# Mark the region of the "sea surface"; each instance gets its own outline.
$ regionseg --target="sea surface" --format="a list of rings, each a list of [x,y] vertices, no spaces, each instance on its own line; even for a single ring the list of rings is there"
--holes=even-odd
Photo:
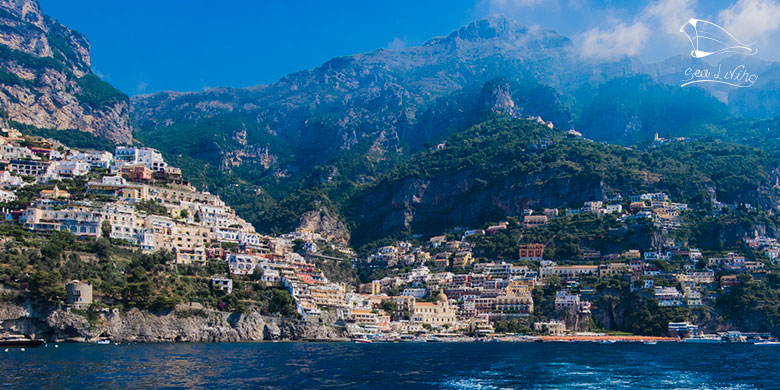
[[[281,343],[197,344],[137,344],[119,345],[63,344],[20,350],[0,351],[0,387],[17,389],[38,388],[109,389],[161,388],[344,389],[780,389],[780,346],[755,346],[746,344],[696,345],[677,343],[649,345],[631,343],[602,344],[588,343],[411,343],[363,344],[341,343]]]

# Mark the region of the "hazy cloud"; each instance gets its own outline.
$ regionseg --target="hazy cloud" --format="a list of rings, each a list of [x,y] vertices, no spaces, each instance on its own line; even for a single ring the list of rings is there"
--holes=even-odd
[[[722,26],[739,40],[746,44],[750,44],[772,32],[776,31],[780,26],[780,5],[777,1],[771,0],[739,0],[733,5],[719,13],[718,19]]]
[[[625,55],[637,55],[647,40],[650,30],[646,25],[640,22],[628,25],[623,23],[614,23],[609,29],[603,30],[599,28],[595,28],[588,31],[583,35],[582,48],[582,54],[587,57],[606,58],[613,58]]]
[[[136,86],[136,88],[135,88],[137,95],[146,91],[149,85],[149,83],[145,81],[140,81]]]
[[[582,54],[588,57],[609,58],[614,58],[626,55],[632,56],[640,54],[650,40],[666,40],[679,34],[679,28],[695,14],[696,0],[660,0],[652,3],[640,10],[636,16],[630,20],[613,19],[607,23],[608,27],[604,28],[599,27],[593,28],[583,33],[580,38],[582,42]],[[672,40],[676,42],[680,40]]]
[[[695,8],[697,4],[695,0],[661,0],[645,8],[640,16],[644,22],[652,26],[659,27],[654,31],[660,31],[668,35],[677,37],[680,36],[680,27],[696,14]]]
[[[401,49],[405,48],[407,45],[405,39],[399,38],[400,37],[395,37],[394,39],[387,44],[387,48],[392,50]]]

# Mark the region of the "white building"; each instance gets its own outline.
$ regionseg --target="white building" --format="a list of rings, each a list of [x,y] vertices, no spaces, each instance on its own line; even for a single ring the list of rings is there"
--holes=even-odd
[[[17,196],[12,192],[10,191],[0,190],[0,203],[5,203],[12,202],[16,200],[17,200]]]
[[[117,146],[115,152],[115,158],[118,162],[122,162],[126,164],[141,164],[155,171],[164,171],[167,166],[160,152],[154,149],[144,147],[144,148]]]
[[[427,290],[424,288],[407,288],[402,291],[401,295],[404,296],[408,296],[413,297],[417,299],[421,299],[422,298],[427,294]]]
[[[556,310],[560,310],[575,309],[579,308],[581,299],[579,294],[573,294],[565,290],[561,290],[556,293],[555,302],[555,306]]]
[[[14,187],[18,187],[23,186],[24,182],[21,177],[13,175],[8,171],[0,171],[0,186]]]
[[[238,275],[250,275],[254,270],[256,266],[257,262],[255,257],[250,255],[244,254],[233,254],[231,253],[226,256],[229,268],[231,274]]]
[[[110,203],[103,207],[102,212],[106,221],[111,224],[110,238],[121,239],[135,243],[139,241],[139,226],[137,221],[138,217],[133,206],[117,202],[118,203]]]
[[[226,276],[213,276],[211,279],[212,287],[216,289],[224,291],[228,294],[232,293],[233,288],[233,284],[231,279]]]
[[[5,160],[18,159],[29,159],[38,160],[41,159],[32,152],[32,151],[25,147],[16,146],[12,145],[3,145],[0,151],[0,158]]]
[[[668,307],[683,306],[683,294],[675,287],[667,287],[655,286],[655,296],[659,302],[659,306],[664,307]]]
[[[50,176],[53,172],[51,164],[49,162],[25,160],[10,160],[10,171],[19,175],[26,176],[32,176],[39,177]]]
[[[104,151],[87,151],[86,154],[86,160],[92,167],[99,168],[109,168],[113,160],[113,156],[110,152]]]
[[[74,176],[83,176],[88,174],[90,169],[89,163],[83,161],[77,160],[65,160],[57,163],[56,170],[57,175]]]

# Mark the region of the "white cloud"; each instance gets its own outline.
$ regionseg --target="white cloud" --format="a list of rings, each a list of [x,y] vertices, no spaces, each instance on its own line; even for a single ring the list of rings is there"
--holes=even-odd
[[[662,0],[651,4],[643,10],[640,16],[646,23],[659,27],[658,31],[660,31],[668,35],[680,36],[680,27],[691,18],[696,15],[695,7],[696,5],[696,0]]]
[[[597,27],[584,32],[580,37],[582,44],[582,54],[587,57],[611,59],[626,55],[631,56],[640,54],[648,42],[666,40],[679,34],[679,29],[687,20],[695,15],[696,0],[658,0],[641,9],[633,19],[629,20],[614,19],[608,22],[606,28]]]
[[[583,38],[581,50],[583,55],[587,57],[598,58],[614,58],[626,55],[637,55],[649,37],[649,27],[640,22],[628,25],[623,23],[617,23],[612,25],[610,29],[606,30],[595,28],[587,31],[583,34]]]
[[[502,11],[513,10],[519,8],[529,7],[534,6],[545,3],[545,0],[487,0],[488,5],[491,10],[500,12]]]
[[[387,48],[393,50],[402,49],[406,47],[407,45],[405,39],[399,38],[400,37],[395,37],[394,39],[387,44]]]
[[[750,44],[772,32],[776,31],[780,26],[780,5],[777,1],[771,0],[739,0],[733,5],[719,13],[718,19],[722,26],[739,40],[745,44]]]

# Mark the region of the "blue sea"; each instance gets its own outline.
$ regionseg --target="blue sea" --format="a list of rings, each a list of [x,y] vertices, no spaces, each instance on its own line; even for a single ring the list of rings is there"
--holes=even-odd
[[[606,344],[584,343],[401,343],[395,344],[295,343],[181,344],[94,345],[90,344],[64,344],[21,350],[0,351],[0,386],[15,389],[37,388],[112,389],[116,388],[325,389],[701,389],[780,389],[780,346],[755,346],[746,344],[696,345],[677,343],[650,345],[627,343]]]

